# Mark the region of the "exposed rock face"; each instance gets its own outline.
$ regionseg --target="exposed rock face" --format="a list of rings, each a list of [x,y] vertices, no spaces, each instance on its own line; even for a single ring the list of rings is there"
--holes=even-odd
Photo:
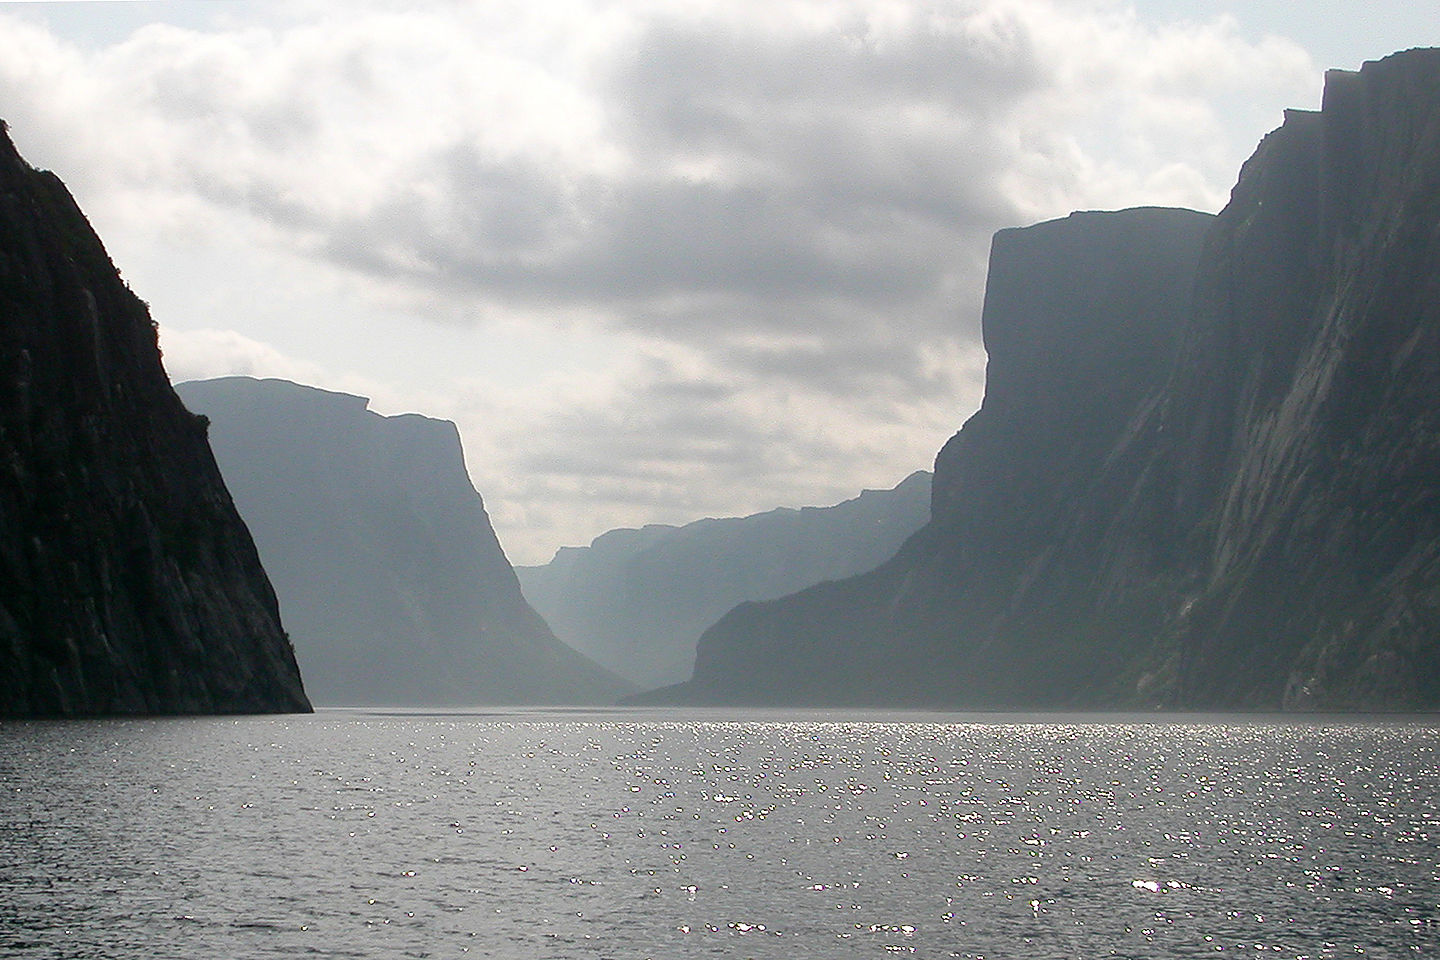
[[[144,304],[125,286],[80,210],[56,176],[29,168],[0,131],[0,715],[301,711],[309,708],[272,591],[247,531],[235,511],[207,445],[205,422],[184,410],[162,370],[155,329]]]
[[[190,407],[211,417],[211,439],[220,465],[275,584],[312,698],[322,704],[610,703],[633,688],[559,641],[526,601],[465,469],[458,432],[452,423],[415,415],[383,417],[367,409],[367,399],[279,381],[236,377],[179,384],[178,391]]]
[[[975,706],[1434,709],[1440,699],[1440,51],[1410,51],[1350,73],[1331,72],[1320,113],[1291,112],[1246,166],[1227,208],[1208,229],[1190,306],[1185,279],[1196,238],[1128,213],[1051,224],[997,236],[984,317],[991,369],[984,407],[939,454],[932,521],[891,563],[868,576],[732,612],[702,639],[694,680],[673,699],[917,703]],[[1039,241],[1072,223],[1072,245],[1100,252],[1113,284]],[[1177,317],[1190,315],[1179,351],[1116,354],[1117,344],[1168,343]],[[1131,228],[1128,241],[1080,236],[1103,223]],[[1174,255],[1168,271],[1152,261],[1127,280],[1124,271],[1164,248]],[[1162,302],[1147,304],[1134,285],[1144,277]],[[1159,390],[1144,381],[1145,369],[1163,375]],[[1153,324],[1158,335],[1128,339]]]
[[[1179,490],[1177,522],[1195,548],[1183,562],[1184,589],[1165,599],[1174,618],[1171,703],[1269,707],[1390,709],[1440,706],[1440,50],[1399,54],[1355,72],[1330,72],[1320,114],[1292,112],[1249,163],[1217,228],[1197,291],[1197,316],[1187,358],[1154,421],[1156,453],[1136,496],[1155,501],[1163,473],[1189,479]]]
[[[524,592],[562,639],[617,673],[646,688],[676,683],[691,676],[698,637],[727,611],[741,602],[774,599],[820,582],[852,576],[880,566],[929,518],[930,474],[918,471],[891,490],[867,490],[855,498],[827,508],[780,509],[743,518],[708,519],[678,527],[656,525],[607,532],[584,548],[562,548],[548,565],[517,569]]]
[[[1179,209],[1141,209],[1116,213],[1089,213],[996,235],[992,250],[984,317],[988,365],[985,403],[937,457],[931,521],[887,565],[858,578],[819,586],[773,603],[738,606],[702,638],[693,681],[661,697],[713,701],[930,704],[991,702],[997,687],[1036,680],[1014,674],[1019,651],[997,651],[978,636],[1007,611],[1010,597],[1053,548],[1057,526],[1076,499],[1085,496],[1098,468],[1125,428],[1128,416],[1169,371],[1190,306],[1189,290],[1209,216]]]

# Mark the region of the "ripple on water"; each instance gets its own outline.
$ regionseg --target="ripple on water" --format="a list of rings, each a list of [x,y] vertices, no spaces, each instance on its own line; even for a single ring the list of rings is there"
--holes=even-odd
[[[698,720],[682,717],[431,717],[325,713],[299,718],[0,724],[0,862],[15,866],[0,878],[0,954],[24,958],[248,956],[637,956],[869,957],[896,954],[965,958],[1263,955],[1285,957],[1440,956],[1437,727],[1427,723],[1151,723]]]

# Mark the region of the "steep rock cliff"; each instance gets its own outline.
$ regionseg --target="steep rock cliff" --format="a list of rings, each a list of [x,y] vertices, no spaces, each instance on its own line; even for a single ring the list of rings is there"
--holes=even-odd
[[[863,577],[820,585],[774,603],[738,606],[701,639],[693,681],[657,698],[709,701],[932,704],[1001,702],[1016,686],[1039,698],[1043,685],[1063,683],[1073,665],[1063,662],[1025,673],[1027,654],[990,643],[992,627],[1007,614],[1012,596],[1055,549],[1058,526],[1077,501],[1088,495],[1094,477],[1141,401],[1165,379],[1179,345],[1201,242],[1212,217],[1190,211],[1150,208],[1111,213],[1084,213],[995,236],[983,315],[988,361],[985,403],[937,457],[930,523],[907,542],[893,560]]]
[[[1065,692],[1065,703],[1240,709],[1432,709],[1440,705],[1440,468],[1440,144],[1440,51],[1416,50],[1367,65],[1359,73],[1331,71],[1320,112],[1290,111],[1248,163],[1208,239],[1196,285],[1194,313],[1173,377],[1130,427],[1096,482],[1109,493],[1077,505],[1064,547],[1017,601],[1005,634],[1015,645],[1034,642],[1085,652],[1104,674]]]
[[[416,415],[384,417],[367,409],[367,399],[279,381],[236,377],[179,384],[177,389],[187,405],[209,417],[215,454],[274,582],[312,698],[323,704],[609,703],[633,689],[557,639],[526,601],[466,471],[455,424]]]
[[[1097,392],[1113,375],[1103,366],[1046,361],[1066,336],[1101,345],[1116,317],[1144,315],[1119,301],[1077,314],[1088,282],[1038,262],[1033,291],[1009,289],[1013,265],[1004,234],[996,238],[984,320],[991,361],[985,406],[941,452],[936,469],[933,521],[888,565],[870,576],[733,612],[702,640],[693,683],[673,693],[677,699],[854,701],[982,706],[1164,706],[1194,708],[1432,709],[1440,705],[1440,102],[1440,51],[1418,49],[1328,77],[1321,112],[1291,111],[1246,165],[1228,205],[1207,232],[1180,348],[1142,364],[1162,372],[1160,387],[1107,398]]]
[[[738,603],[773,599],[823,581],[848,577],[873,569],[890,558],[907,537],[929,518],[930,474],[918,471],[891,490],[870,490],[834,506],[776,510],[741,518],[705,519],[678,527],[656,525],[606,532],[585,548],[562,548],[548,565],[517,569],[524,592],[561,638],[612,670],[647,689],[688,679],[693,669],[696,643],[702,632]]]
[[[246,529],[235,511],[207,445],[205,422],[184,410],[162,370],[155,329],[144,304],[122,283],[98,238],[58,178],[26,165],[4,132],[0,132],[0,515],[0,715],[297,711],[309,708],[269,583]]]
[[[1195,550],[1186,558],[1185,589],[1173,598],[1174,704],[1261,707],[1390,709],[1440,706],[1440,51],[1423,49],[1368,64],[1359,72],[1330,72],[1320,113],[1291,113],[1249,163],[1217,227],[1199,284],[1193,340],[1159,417],[1155,475],[1190,476],[1179,520]],[[1165,492],[1142,484],[1136,495],[1152,500]]]

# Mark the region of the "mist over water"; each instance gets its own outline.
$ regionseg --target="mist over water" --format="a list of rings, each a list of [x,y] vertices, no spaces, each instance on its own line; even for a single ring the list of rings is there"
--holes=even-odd
[[[325,711],[312,717],[3,723],[0,731],[0,954],[9,957],[657,957],[829,958],[899,956],[955,958],[1168,957],[1435,957],[1440,952],[1440,728],[1435,722],[1104,719],[928,716],[752,715],[688,712],[401,714]]]

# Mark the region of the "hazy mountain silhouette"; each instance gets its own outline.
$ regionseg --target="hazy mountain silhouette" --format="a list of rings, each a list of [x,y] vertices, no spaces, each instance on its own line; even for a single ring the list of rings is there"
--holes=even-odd
[[[323,704],[609,703],[631,688],[558,640],[525,601],[466,471],[455,425],[417,415],[383,417],[367,409],[367,399],[281,381],[234,377],[181,384],[176,388],[189,407],[211,418],[211,440],[222,470],[270,572],[312,697]]]
[[[606,532],[587,547],[560,549],[548,565],[516,568],[526,596],[561,638],[603,665],[645,688],[674,683],[691,676],[698,637],[724,613],[741,602],[772,599],[820,582],[851,576],[872,569],[890,558],[902,542],[929,518],[930,475],[922,470],[890,490],[869,490],[836,506],[780,509],[741,518],[706,519],[681,526],[656,525]]]

